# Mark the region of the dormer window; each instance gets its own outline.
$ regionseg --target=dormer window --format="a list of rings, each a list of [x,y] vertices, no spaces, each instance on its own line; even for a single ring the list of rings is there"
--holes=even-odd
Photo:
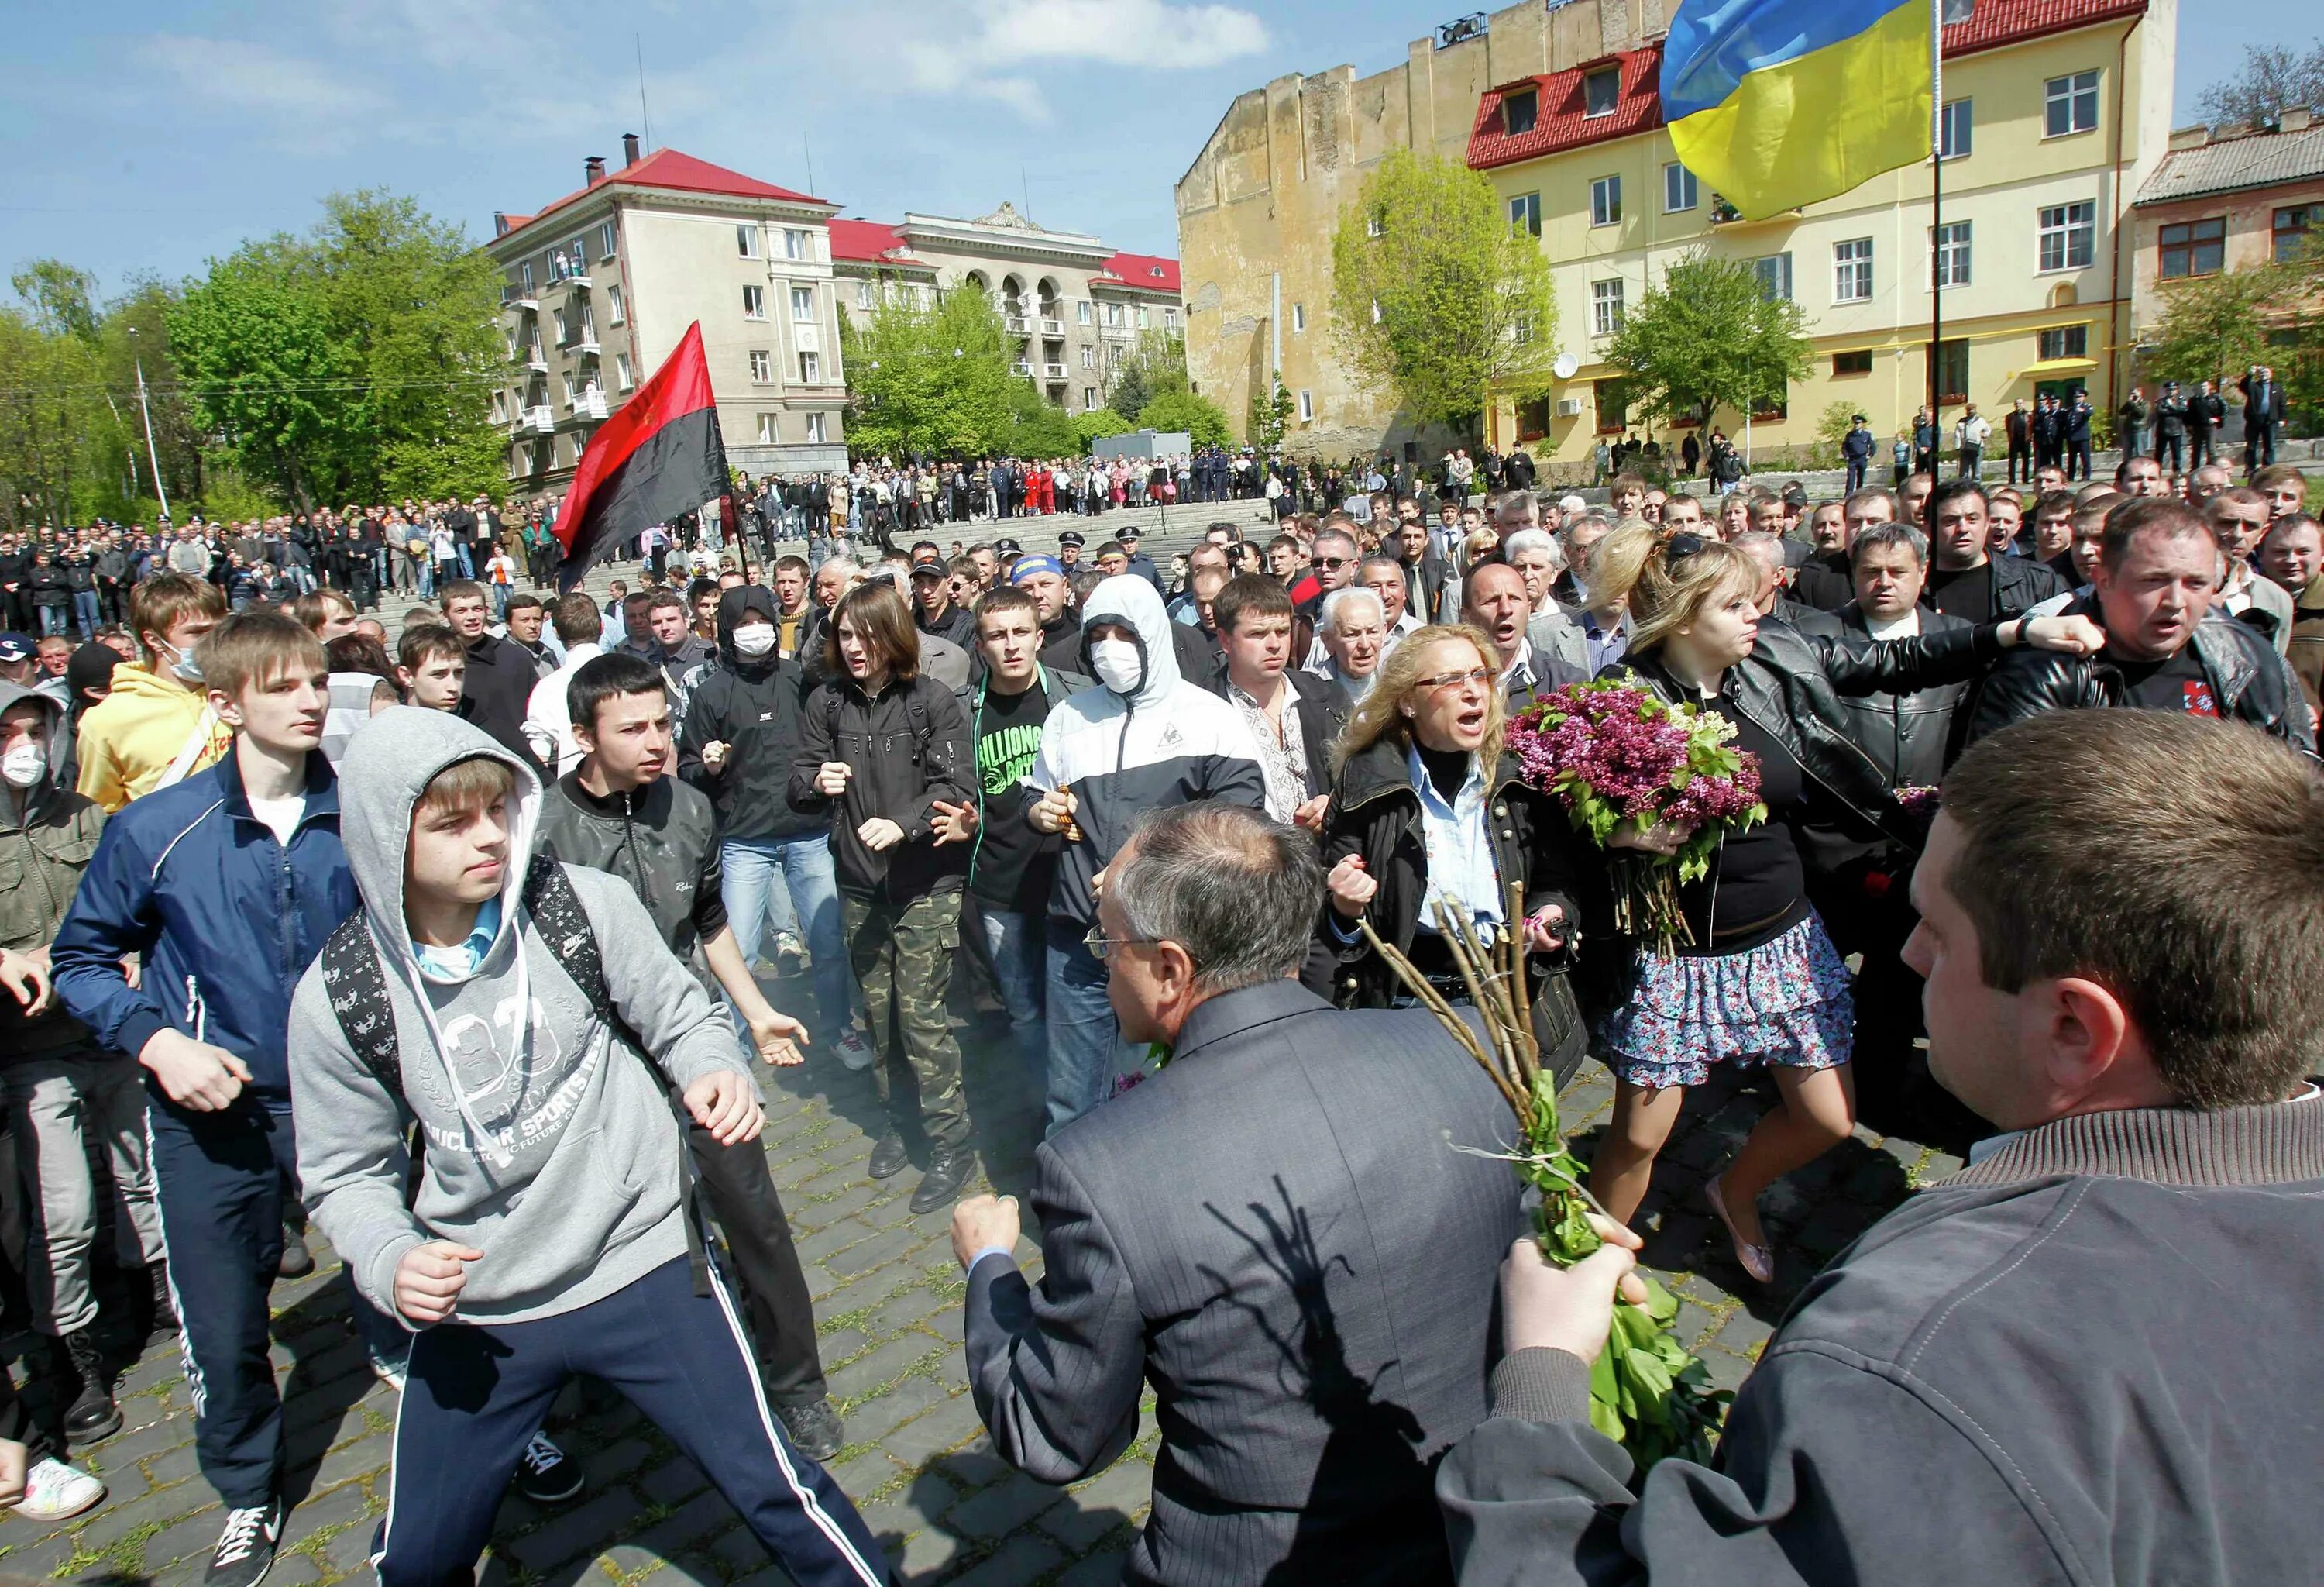
[[[1620,90],[1618,69],[1609,67],[1587,73],[1582,80],[1586,116],[1596,117],[1612,114],[1617,108]]]
[[[1521,134],[1534,130],[1537,120],[1537,94],[1533,88],[1511,91],[1503,97],[1501,106],[1504,134],[1510,135]]]

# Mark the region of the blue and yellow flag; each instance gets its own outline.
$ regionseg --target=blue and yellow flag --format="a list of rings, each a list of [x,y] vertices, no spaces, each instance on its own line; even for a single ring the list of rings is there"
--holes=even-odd
[[[1932,139],[1931,0],[1683,0],[1669,27],[1661,70],[1661,106],[1675,150],[1683,164],[1747,218],[1760,218],[1845,192],[1871,177],[1929,157]]]

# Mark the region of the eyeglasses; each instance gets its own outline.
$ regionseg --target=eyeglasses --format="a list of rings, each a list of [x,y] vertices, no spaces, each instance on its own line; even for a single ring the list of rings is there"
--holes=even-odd
[[[1101,928],[1093,926],[1084,937],[1083,943],[1094,958],[1102,962],[1106,960],[1111,947],[1127,946],[1151,945],[1167,939],[1158,938],[1108,938],[1102,933]]]
[[[1336,570],[1349,565],[1351,559],[1343,558],[1315,557],[1311,558],[1310,565],[1311,568],[1321,570]]]
[[[1480,667],[1471,669],[1452,672],[1415,679],[1414,688],[1434,691],[1473,685],[1489,688],[1498,682],[1499,673],[1490,668]]]

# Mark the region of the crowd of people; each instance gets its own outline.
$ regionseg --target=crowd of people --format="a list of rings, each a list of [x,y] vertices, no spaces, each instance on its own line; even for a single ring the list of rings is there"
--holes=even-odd
[[[1147,1387],[1162,1398],[1154,1511],[1127,1566],[1138,1582],[1823,1580],[1840,1559],[1885,1580],[2066,1579],[2134,1528],[2160,1580],[2172,1560],[2271,1559],[2206,1493],[2230,1483],[2288,1539],[2286,1443],[2258,1437],[2255,1375],[2237,1375],[2233,1470],[2191,1484],[2181,1463],[2221,1443],[2182,1424],[2130,1451],[2097,1433],[2119,1370],[2161,1398],[2196,1381],[2125,1340],[2198,1340],[2291,1296],[2249,1245],[2324,1177],[2306,1034],[2318,980],[2315,728],[2324,653],[2324,539],[2289,465],[2171,478],[2144,452],[2080,489],[2046,462],[2024,491],[1924,471],[1818,502],[1796,485],[1703,495],[1618,474],[1602,505],[1535,492],[1528,459],[1454,454],[1427,480],[1324,470],[1311,491],[1217,452],[1226,498],[1287,500],[1263,537],[1222,521],[1164,568],[1131,527],[941,542],[915,531],[1039,515],[1038,468],[906,464],[829,480],[821,522],[777,480],[737,494],[745,525],[811,549],[735,566],[693,524],[647,532],[632,589],[545,595],[555,509],[433,503],[177,531],[55,532],[7,549],[26,631],[0,634],[0,982],[28,1316],[56,1415],[0,1403],[0,1485],[48,1520],[103,1501],[69,1451],[121,1426],[99,1306],[183,1335],[202,1472],[226,1505],[208,1582],[255,1587],[282,1536],[283,1411],[269,1352],[269,1286],[308,1267],[307,1219],[329,1236],[372,1367],[402,1394],[377,1569],[390,1584],[468,1579],[507,1483],[551,1504],[585,1487],[542,1424],[576,1372],[618,1387],[698,1464],[798,1582],[881,1583],[890,1564],[822,1462],[844,1446],[799,1261],[762,1149],[755,1064],[870,1069],[886,1119],[866,1167],[954,1223],[974,1399],[1001,1456],[1046,1482],[1098,1471],[1131,1442]],[[2000,1132],[1956,1183],[1828,1273],[1738,1400],[1719,1473],[1665,1462],[1635,1496],[1624,1456],[1588,1427],[1588,1372],[1684,1094],[1722,1070],[1766,1071],[1773,1105],[1696,1194],[1743,1275],[1766,1285],[1790,1259],[1761,1218],[1767,1187],[1846,1140],[1867,1109]],[[1613,676],[1720,719],[1758,762],[1767,820],[1728,836],[1679,895],[1688,929],[1669,951],[1627,928],[1607,860],[1507,748],[1512,716],[1561,686]],[[1445,1149],[1506,1134],[1492,1087],[1414,1002],[1471,998],[1442,911],[1526,947],[1528,1000],[1561,1078],[1594,1053],[1616,1084],[1589,1171],[1608,1251],[1563,1275],[1541,1267],[1508,1164]],[[1045,1271],[1022,1276],[1016,1202],[982,1195],[964,1065],[1012,1065],[1043,1097],[1034,1186]],[[2122,1282],[2141,1250],[2237,1250],[2234,1307],[2141,1282],[2134,1327],[2084,1323],[2080,1296]],[[1989,1294],[1975,1272],[2069,1215],[2108,1232],[2049,1255]],[[96,609],[78,637],[46,619],[51,562],[88,567]],[[94,1154],[126,1207],[101,1263]],[[1668,854],[1689,832],[1628,825],[1611,846]],[[411,595],[392,651],[376,606]]]

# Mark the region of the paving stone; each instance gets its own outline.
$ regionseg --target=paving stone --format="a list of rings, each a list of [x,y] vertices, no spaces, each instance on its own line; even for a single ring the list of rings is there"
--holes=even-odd
[[[747,1527],[737,1526],[722,1534],[708,1545],[707,1554],[734,1572],[753,1570],[770,1562],[770,1555]]]
[[[845,1277],[866,1273],[911,1254],[927,1243],[930,1237],[915,1227],[908,1226],[882,1232],[822,1259],[825,1267],[835,1275]]]
[[[891,1380],[919,1362],[942,1354],[945,1347],[944,1342],[926,1333],[906,1333],[827,1376],[830,1392],[838,1398],[849,1401]]]
[[[707,1484],[707,1480],[691,1461],[682,1456],[677,1456],[659,1463],[639,1479],[637,1487],[654,1504],[674,1504],[701,1491]]]
[[[916,1375],[905,1378],[887,1391],[857,1403],[846,1413],[846,1439],[851,1443],[884,1441],[897,1427],[926,1409],[949,1398],[947,1386],[928,1376]]]
[[[0,1573],[14,1582],[29,1582],[51,1578],[78,1553],[79,1545],[72,1533],[59,1533],[51,1536],[13,1541],[0,1554]]]
[[[1068,1493],[1066,1502],[1047,1509],[1038,1518],[1041,1528],[1059,1539],[1068,1550],[1077,1553],[1087,1549],[1118,1527],[1135,1519],[1150,1506],[1153,1480],[1152,1467],[1145,1462],[1123,1459],[1088,1483]]]
[[[899,1291],[875,1311],[868,1323],[871,1333],[882,1338],[900,1329],[926,1322],[944,1332],[954,1331],[941,1325],[954,1322],[950,1314],[955,1312],[960,1303],[924,1283]]]
[[[1084,1559],[1057,1578],[1055,1587],[1119,1587],[1128,1555],[1127,1548],[1105,1550]]]
[[[1061,1562],[1064,1556],[1055,1544],[1037,1534],[1020,1533],[1010,1538],[993,1555],[950,1580],[950,1587],[1022,1587]]]
[[[393,1436],[387,1433],[373,1433],[323,1456],[315,1471],[309,1491],[320,1492],[363,1476],[385,1472],[392,1460]],[[294,1472],[301,1463],[294,1459],[290,1463]]]
[[[708,1536],[735,1520],[735,1512],[720,1493],[704,1492],[660,1521],[605,1553],[603,1558],[625,1576],[668,1561],[686,1545]],[[657,1574],[656,1580],[676,1587],[676,1579]]]
[[[952,1564],[960,1556],[964,1546],[960,1538],[936,1527],[927,1527],[907,1539],[899,1550],[890,1550],[890,1564],[899,1568],[906,1581],[926,1580]]]
[[[215,1545],[225,1518],[221,1509],[191,1516],[161,1531],[143,1544],[142,1553],[143,1567],[149,1573],[158,1572],[161,1567],[191,1555],[206,1555]]]
[[[936,1470],[964,1488],[975,1489],[985,1487],[1010,1474],[1013,1469],[993,1453],[989,1438],[982,1438],[968,1447],[945,1455],[933,1463]]]
[[[603,1486],[632,1472],[654,1453],[653,1447],[641,1439],[628,1438],[582,1456],[581,1462],[586,1479],[591,1487]]]
[[[509,1543],[506,1550],[516,1564],[537,1573],[584,1554],[595,1552],[608,1544],[643,1508],[632,1493],[618,1489],[600,1494],[571,1510],[563,1512],[538,1529]]]
[[[984,1428],[971,1395],[958,1392],[885,1436],[881,1446],[908,1468],[918,1466],[983,1434]]]
[[[152,1490],[126,1502],[106,1504],[83,1527],[85,1533],[102,1540],[95,1545],[103,1546],[105,1541],[115,1540],[140,1526],[171,1522],[189,1513],[216,1505],[218,1499],[206,1482],[182,1481],[170,1487]]]
[[[1060,1502],[1065,1498],[1064,1490],[1019,1474],[1014,1474],[961,1502],[945,1518],[948,1525],[966,1537],[996,1538],[1011,1533]]]
[[[851,1499],[876,1492],[903,1474],[901,1468],[883,1451],[874,1446],[844,1461],[825,1464],[827,1473]]]
[[[294,1508],[287,1518],[283,1536],[285,1546],[294,1546],[306,1538],[366,1518],[374,1509],[370,1495],[360,1483],[351,1483],[309,1498]],[[384,1502],[376,1507],[383,1514]]]

